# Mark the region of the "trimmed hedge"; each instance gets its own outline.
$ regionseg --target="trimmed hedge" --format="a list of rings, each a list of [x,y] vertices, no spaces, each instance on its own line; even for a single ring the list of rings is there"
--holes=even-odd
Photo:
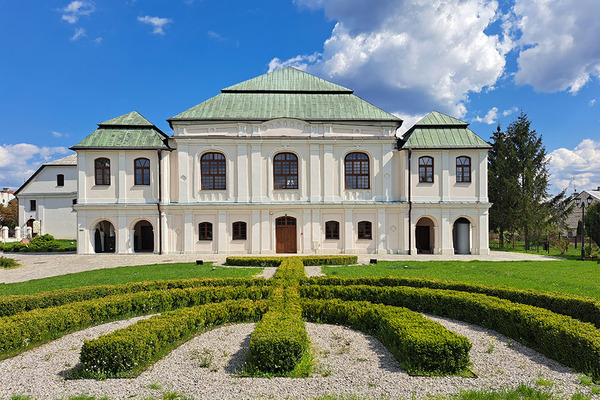
[[[373,304],[366,302],[331,300],[310,300],[302,299],[303,316],[310,321],[344,325],[365,332],[379,339],[407,371],[410,374],[442,375],[457,374],[465,370],[469,363],[469,353],[471,345],[467,338],[454,333],[448,330],[440,324],[426,318],[420,314],[405,308]]]
[[[364,300],[389,305],[406,307],[416,311],[430,313],[479,325],[499,332],[539,351],[547,356],[575,369],[591,375],[596,380],[600,379],[600,330],[590,324],[541,308],[516,303],[490,296],[456,291],[406,287],[342,286],[320,286],[313,285],[301,287],[301,296],[323,299],[339,298],[347,301]]]
[[[144,315],[214,302],[218,302],[233,299],[252,299],[257,300],[265,298],[270,294],[271,287],[208,287],[150,291],[117,295],[44,309],[38,309],[8,317],[0,318],[0,359],[19,353],[37,345],[53,340],[71,332],[109,321],[130,317]]]
[[[333,277],[316,277],[306,280],[309,284],[326,285],[340,285],[344,286],[351,285],[390,286],[391,287],[402,286],[430,288],[435,289],[446,289],[488,295],[524,304],[547,309],[560,314],[567,315],[585,322],[590,322],[600,329],[600,302],[593,298],[575,296],[566,294],[532,290],[517,289],[506,287],[448,281],[424,278],[402,277],[367,277],[355,278]]]
[[[156,290],[166,290],[182,288],[233,286],[262,286],[270,283],[261,278],[256,279],[236,278],[196,278],[181,280],[161,280],[141,282],[133,282],[124,284],[81,287],[70,289],[64,289],[27,295],[12,295],[0,296],[0,317],[13,315],[18,313],[41,308],[53,307],[74,302],[95,299],[113,295]]]
[[[15,268],[19,266],[20,266],[14,259],[1,256],[0,257],[0,268],[8,269]]]
[[[255,328],[250,341],[246,369],[253,372],[281,375],[292,371],[309,351],[310,342],[302,318],[302,311],[299,303],[300,299],[296,288],[292,287],[285,288],[281,286],[275,288],[269,301],[269,310]]]
[[[324,265],[344,265],[355,264],[359,261],[357,256],[339,255],[315,255],[313,256],[297,256],[305,266]],[[225,265],[238,266],[248,266],[271,267],[277,267],[284,260],[290,257],[280,257],[273,256],[269,257],[227,257]]]
[[[73,374],[79,377],[129,377],[136,376],[153,363],[161,358],[174,348],[188,340],[194,335],[206,330],[226,323],[256,321],[266,310],[266,301],[254,302],[250,300],[229,300],[224,302],[181,309],[164,313],[139,322],[126,328],[118,330],[94,340],[86,340],[82,348],[80,357],[81,367]]]
[[[273,279],[289,279],[297,280],[306,278],[305,267],[299,257],[287,257],[280,263],[276,272]]]

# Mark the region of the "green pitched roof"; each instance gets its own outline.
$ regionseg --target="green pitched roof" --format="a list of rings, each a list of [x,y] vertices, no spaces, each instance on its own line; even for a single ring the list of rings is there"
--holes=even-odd
[[[321,93],[325,92],[346,93],[352,94],[354,91],[292,67],[285,67],[223,89],[222,92],[305,92]]]
[[[468,128],[468,123],[435,111],[433,111],[418,122],[406,132],[400,142],[400,147],[405,148],[422,149],[429,148],[490,148],[491,146]]]
[[[222,93],[179,114],[167,121],[171,122],[181,120],[203,121],[210,120],[235,121],[245,120],[264,121],[280,118],[291,118],[309,121],[376,121],[389,122],[399,126],[402,121],[393,115],[386,112],[354,95],[351,90],[291,67],[286,67],[232,86],[222,90]]]
[[[73,150],[106,148],[117,149],[169,149],[166,140],[169,137],[137,112],[134,111],[98,124],[98,128],[79,143],[71,148]]]

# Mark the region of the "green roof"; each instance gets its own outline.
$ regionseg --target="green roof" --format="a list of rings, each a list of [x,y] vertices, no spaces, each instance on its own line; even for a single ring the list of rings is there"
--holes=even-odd
[[[490,144],[486,142],[468,128],[468,123],[438,112],[433,111],[418,122],[406,132],[400,142],[402,148],[424,149],[431,148],[491,148]]]
[[[167,121],[171,122],[176,121],[205,121],[209,120],[234,121],[246,120],[263,121],[280,118],[290,118],[311,121],[380,121],[400,125],[402,121],[393,115],[386,112],[354,95],[351,90],[291,67],[286,67],[232,86],[222,90],[222,93],[179,114]]]
[[[106,148],[117,149],[169,149],[166,140],[169,137],[137,112],[134,111],[98,124],[98,128],[79,143],[71,148],[73,150]]]
[[[333,83],[300,70],[292,67],[285,67],[223,89],[222,92],[314,92],[321,93],[325,92],[346,93],[353,94],[352,90]]]

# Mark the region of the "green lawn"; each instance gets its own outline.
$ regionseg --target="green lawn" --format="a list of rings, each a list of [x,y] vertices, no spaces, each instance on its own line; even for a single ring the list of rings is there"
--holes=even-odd
[[[328,275],[353,277],[366,276],[405,276],[434,278],[447,280],[496,285],[503,285],[516,288],[542,290],[594,297],[600,300],[600,264],[590,261],[566,261],[520,261],[506,262],[472,261],[467,262],[455,261],[428,261],[424,262],[408,261],[380,262],[374,265],[335,267],[322,267],[323,272]]]
[[[132,266],[88,271],[10,284],[0,284],[0,295],[19,294],[28,294],[52,290],[85,286],[89,286],[155,280],[199,278],[209,277],[213,278],[234,277],[251,277],[261,272],[263,268],[233,268],[217,267],[213,268],[211,264],[197,265],[193,263],[174,263],[172,264],[161,264],[138,266]]]

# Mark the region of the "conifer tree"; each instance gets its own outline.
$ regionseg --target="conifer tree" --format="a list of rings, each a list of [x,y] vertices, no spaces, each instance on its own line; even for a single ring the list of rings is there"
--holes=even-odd
[[[600,245],[600,203],[596,202],[590,206],[586,211],[585,220],[585,228],[586,232],[599,247]]]

